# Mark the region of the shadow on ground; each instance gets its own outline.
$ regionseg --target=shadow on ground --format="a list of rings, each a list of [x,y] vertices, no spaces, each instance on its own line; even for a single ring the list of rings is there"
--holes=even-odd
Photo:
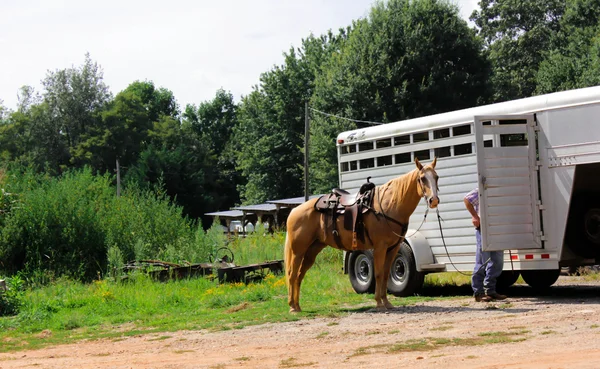
[[[585,285],[560,285],[554,286],[544,289],[535,289],[525,285],[515,285],[500,291],[510,297],[531,298],[554,300],[560,299],[562,303],[594,303],[596,304],[600,302],[600,284],[587,284]],[[431,297],[454,296],[472,296],[473,292],[470,285],[464,285],[460,286],[440,286],[424,287],[418,295]]]

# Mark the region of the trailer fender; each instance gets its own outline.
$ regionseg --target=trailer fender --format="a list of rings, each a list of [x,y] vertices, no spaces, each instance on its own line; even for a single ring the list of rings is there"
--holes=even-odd
[[[406,241],[412,249],[416,264],[417,271],[422,272],[445,271],[445,264],[435,264],[433,253],[426,237],[418,231],[409,229],[407,233]]]

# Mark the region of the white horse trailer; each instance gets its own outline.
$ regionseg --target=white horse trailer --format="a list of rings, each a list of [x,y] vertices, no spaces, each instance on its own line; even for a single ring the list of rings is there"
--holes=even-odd
[[[389,291],[399,296],[411,295],[420,288],[426,273],[449,271],[473,272],[476,244],[471,218],[463,203],[464,195],[477,186],[480,190],[481,230],[484,250],[504,250],[504,272],[498,281],[499,287],[512,285],[520,274],[531,287],[548,287],[557,280],[561,267],[591,265],[600,262],[600,86],[532,97],[344,132],[337,136],[339,187],[356,191],[368,176],[377,186],[414,168],[414,158],[426,162],[438,157],[436,170],[439,175],[441,232],[435,212],[431,212],[423,223],[426,205],[422,202],[411,217],[406,239],[392,267],[388,285]],[[362,293],[374,291],[372,255],[369,251],[345,252],[344,267],[356,292]]]

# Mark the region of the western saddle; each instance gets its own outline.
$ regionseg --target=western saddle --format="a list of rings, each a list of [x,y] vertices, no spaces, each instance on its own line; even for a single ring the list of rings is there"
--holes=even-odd
[[[362,218],[362,215],[372,209],[374,183],[370,182],[370,176],[366,181],[355,194],[339,188],[334,188],[331,193],[320,197],[314,206],[317,211],[330,214],[332,219],[334,240],[339,247],[345,249],[342,244],[337,227],[337,219],[340,215],[344,215],[344,228],[348,230],[352,230],[352,250],[356,250],[357,246],[357,236],[364,243],[366,232]]]

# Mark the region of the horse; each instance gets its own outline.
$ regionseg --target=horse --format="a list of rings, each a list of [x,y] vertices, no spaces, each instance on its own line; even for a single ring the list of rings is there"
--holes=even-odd
[[[384,311],[393,308],[387,297],[387,281],[389,277],[391,265],[399,249],[407,230],[409,219],[423,197],[430,208],[436,208],[439,203],[438,190],[438,176],[435,170],[437,157],[428,165],[424,166],[415,158],[415,169],[384,184],[373,188],[372,193],[373,199],[371,209],[362,215],[363,226],[369,237],[358,240],[351,230],[345,230],[343,225],[337,227],[338,236],[331,232],[334,217],[330,214],[318,211],[315,206],[318,198],[307,201],[292,210],[287,219],[287,231],[284,254],[286,279],[288,290],[288,303],[291,313],[300,312],[300,289],[303,278],[314,263],[317,256],[327,245],[345,251],[373,249],[375,277],[376,281],[375,298],[378,310]],[[343,219],[336,221],[341,224]]]

